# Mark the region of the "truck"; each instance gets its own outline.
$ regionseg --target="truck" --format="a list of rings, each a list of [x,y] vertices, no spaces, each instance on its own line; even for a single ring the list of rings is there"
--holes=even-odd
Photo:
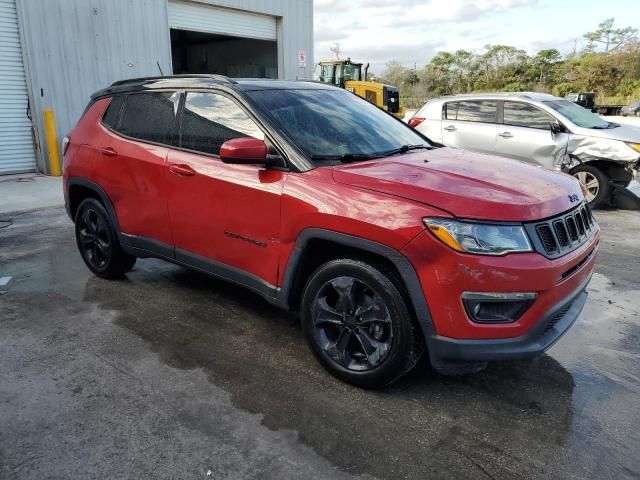
[[[591,111],[600,115],[611,116],[620,115],[622,107],[626,106],[623,104],[604,104],[600,105],[596,104],[596,92],[580,92],[578,93],[572,93],[565,96],[566,99],[575,103]]]

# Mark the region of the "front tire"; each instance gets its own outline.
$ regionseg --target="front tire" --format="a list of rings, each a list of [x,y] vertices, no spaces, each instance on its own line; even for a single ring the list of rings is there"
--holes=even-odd
[[[97,276],[108,279],[119,278],[132,269],[136,261],[136,257],[125,253],[120,246],[115,230],[105,209],[101,203],[93,198],[87,198],[81,202],[77,210],[75,218],[75,232],[77,245],[83,260],[89,269]]]
[[[345,382],[363,388],[376,388],[391,384],[410,370],[418,361],[424,350],[424,341],[416,324],[398,287],[391,279],[395,275],[381,266],[375,266],[359,260],[345,258],[330,261],[319,267],[308,280],[303,295],[301,309],[302,323],[307,340],[315,356],[328,371]]]
[[[596,167],[584,164],[576,167],[570,173],[580,181],[587,191],[585,198],[592,208],[598,208],[606,205],[609,201],[611,193],[611,186],[609,177],[602,171]]]

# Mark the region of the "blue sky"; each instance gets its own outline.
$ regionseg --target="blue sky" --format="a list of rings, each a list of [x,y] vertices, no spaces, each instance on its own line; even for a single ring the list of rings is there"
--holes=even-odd
[[[481,52],[485,44],[508,44],[532,53],[543,48],[556,48],[565,53],[584,46],[583,33],[594,30],[603,19],[614,17],[618,27],[640,27],[640,2],[636,0],[554,0],[328,0],[314,0],[315,62],[336,56],[328,50],[336,40],[340,42],[343,56],[371,64],[374,72],[382,71],[386,62],[395,59],[407,66],[424,65],[437,51],[463,49]]]

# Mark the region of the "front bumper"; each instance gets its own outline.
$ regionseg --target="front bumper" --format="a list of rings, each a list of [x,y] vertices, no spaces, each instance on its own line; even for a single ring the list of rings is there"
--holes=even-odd
[[[443,244],[428,232],[424,232],[403,248],[403,252],[410,260],[417,273],[430,314],[430,322],[421,323],[433,366],[437,369],[457,363],[476,362],[533,357],[545,351],[567,331],[581,312],[587,297],[586,288],[593,271],[598,251],[599,229],[596,228],[584,243],[570,252],[555,258],[549,258],[534,252],[493,257],[458,253]],[[498,323],[479,323],[471,319],[463,303],[464,292],[483,292],[490,293],[529,292],[537,294],[535,301],[515,321]]]
[[[471,340],[449,338],[436,335],[432,336],[428,339],[428,348],[432,363],[436,368],[443,363],[460,362],[478,362],[529,358],[539,355],[549,348],[568,330],[578,317],[583,308],[587,298],[586,287],[590,280],[590,275],[572,294],[550,309],[529,332],[514,338]]]

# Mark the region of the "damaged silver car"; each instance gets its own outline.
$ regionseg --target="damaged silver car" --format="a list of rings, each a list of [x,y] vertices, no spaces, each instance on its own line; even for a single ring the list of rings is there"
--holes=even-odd
[[[474,94],[443,97],[430,100],[409,120],[409,124],[435,142],[451,147],[504,156],[563,171],[577,177],[584,187],[586,197],[593,208],[610,203],[612,194],[617,189],[626,187],[640,168],[640,128],[609,122],[570,101],[546,94],[524,92],[520,93]]]

